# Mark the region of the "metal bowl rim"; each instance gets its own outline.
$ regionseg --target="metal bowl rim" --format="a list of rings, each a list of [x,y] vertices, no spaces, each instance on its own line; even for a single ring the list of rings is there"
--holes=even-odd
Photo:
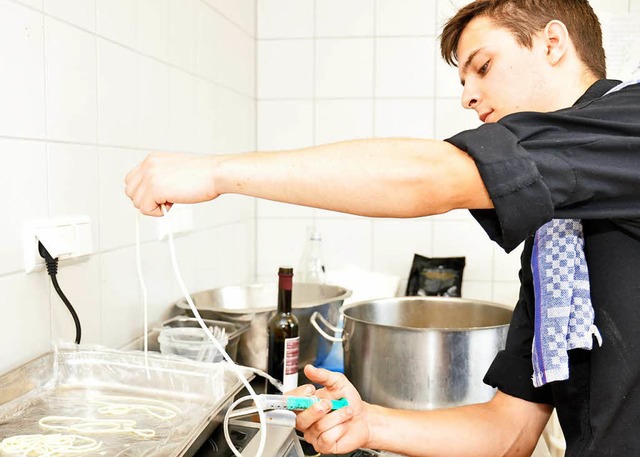
[[[352,291],[341,286],[326,284],[316,284],[324,287],[334,289],[339,292],[339,296],[314,300],[303,304],[293,304],[293,309],[306,309],[321,305],[328,305],[336,302],[343,301],[352,295]],[[232,309],[216,306],[209,305],[203,306],[196,306],[197,309],[222,313],[243,315],[254,314],[258,314],[273,311],[277,308],[275,302],[273,306],[263,307],[257,307],[242,309]],[[201,291],[194,293],[193,295],[207,292],[220,291],[226,289],[244,289],[263,288],[267,287],[272,288],[275,286],[277,291],[277,283],[256,283],[258,284],[225,286]],[[182,298],[174,302],[174,306],[183,309],[190,309],[186,300]],[[315,284],[313,283],[298,283],[294,281],[293,288],[297,284]]]
[[[340,312],[344,319],[349,319],[356,322],[383,328],[412,332],[421,332],[419,333],[433,332],[444,333],[442,332],[459,333],[473,331],[488,330],[508,327],[510,323],[476,327],[440,327],[420,328],[378,323],[352,317],[345,314],[346,310],[369,304],[383,304],[389,302],[434,301],[432,302],[471,303],[485,305],[503,309],[507,311],[513,312],[513,309],[507,305],[499,303],[482,300],[471,299],[455,297],[431,297],[409,296],[407,297],[393,297],[355,302],[344,305],[340,308]]]

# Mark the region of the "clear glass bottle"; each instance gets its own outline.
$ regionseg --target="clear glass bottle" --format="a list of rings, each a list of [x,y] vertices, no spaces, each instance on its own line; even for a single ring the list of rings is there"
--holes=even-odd
[[[314,227],[310,227],[308,231],[308,235],[304,251],[300,261],[297,273],[297,281],[305,283],[310,283],[325,284],[326,280],[325,269],[322,253],[322,237],[319,231]]]
[[[289,267],[279,267],[279,272],[277,312],[268,322],[268,374],[282,382],[285,392],[297,387],[298,375],[299,341],[299,321],[292,312],[292,287],[293,269]],[[279,393],[271,383],[267,382],[266,388],[268,394]]]

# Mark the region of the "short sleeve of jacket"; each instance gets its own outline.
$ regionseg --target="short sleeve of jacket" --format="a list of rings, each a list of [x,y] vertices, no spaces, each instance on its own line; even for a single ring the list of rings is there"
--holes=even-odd
[[[467,152],[474,160],[494,205],[493,210],[473,210],[473,214],[491,238],[509,252],[534,233],[543,224],[553,218],[606,219],[636,217],[640,214],[640,193],[637,189],[640,178],[640,84],[636,84],[613,94],[602,96],[616,82],[602,81],[593,85],[584,97],[595,90],[587,100],[570,108],[550,113],[521,112],[507,116],[496,123],[486,124],[476,129],[462,132],[446,141]]]
[[[492,239],[508,251],[514,249],[521,241],[534,233],[537,228],[553,217],[553,204],[550,192],[539,171],[536,163],[530,153],[520,144],[520,140],[511,131],[501,124],[485,124],[477,129],[460,133],[447,141],[470,154],[474,159],[496,210],[486,210],[472,211],[474,216]]]

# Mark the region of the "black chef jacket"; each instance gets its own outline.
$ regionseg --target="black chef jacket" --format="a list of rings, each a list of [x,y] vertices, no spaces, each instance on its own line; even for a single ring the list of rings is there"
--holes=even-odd
[[[497,355],[485,378],[485,382],[510,395],[534,402],[550,404],[556,408],[567,443],[567,456],[640,456],[640,83],[603,96],[620,81],[600,80],[590,87],[573,107],[550,113],[523,112],[506,116],[498,122],[461,133],[447,140],[473,157],[496,209],[471,211],[492,239],[509,252],[525,240],[520,274],[521,286],[519,299],[514,311],[505,349]],[[532,236],[538,228],[552,218],[582,219],[585,238],[585,254],[589,269],[592,301],[595,313],[595,322],[602,335],[603,345],[590,351],[578,349],[569,351],[570,379],[535,388],[532,382],[532,344],[534,329],[534,298],[531,268]]]

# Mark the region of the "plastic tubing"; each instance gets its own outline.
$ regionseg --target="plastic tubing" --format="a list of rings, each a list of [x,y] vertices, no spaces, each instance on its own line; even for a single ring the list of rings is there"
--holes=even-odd
[[[202,319],[192,300],[181,275],[176,258],[174,241],[172,232],[168,229],[168,241],[172,265],[178,283],[191,311],[203,330],[221,353],[225,359],[232,367],[235,374],[243,384],[256,404],[256,408],[260,419],[260,429],[261,435],[258,450],[255,457],[262,457],[264,450],[267,436],[266,429],[267,422],[264,410],[259,404],[260,401],[258,396],[250,384],[243,375],[235,363],[230,357],[222,346],[214,336]],[[225,418],[223,430],[226,441],[233,453],[238,457],[243,457],[232,442],[228,428],[228,417],[235,406],[240,401],[236,401],[227,411]],[[161,207],[164,217],[167,217],[167,210],[163,203]]]
[[[148,362],[148,294],[142,271],[141,265],[140,242],[140,212],[137,212],[136,217],[136,265],[138,278],[143,297],[143,307],[144,317],[143,321],[144,329],[143,328],[144,336],[143,344],[144,346],[144,357],[147,379],[150,379],[150,374]]]

